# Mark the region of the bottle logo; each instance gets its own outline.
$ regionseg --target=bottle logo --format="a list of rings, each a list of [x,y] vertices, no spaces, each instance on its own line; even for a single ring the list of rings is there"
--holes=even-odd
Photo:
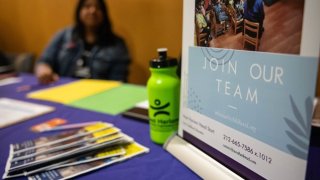
[[[153,116],[156,117],[156,116],[161,114],[168,115],[169,117],[170,113],[167,111],[164,110],[171,105],[170,104],[169,102],[164,105],[161,105],[161,101],[159,99],[155,99],[154,104],[156,105],[154,106],[150,105],[150,108],[156,111]]]

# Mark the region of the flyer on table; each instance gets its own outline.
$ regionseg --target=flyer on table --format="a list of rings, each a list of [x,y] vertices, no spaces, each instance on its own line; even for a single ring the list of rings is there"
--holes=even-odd
[[[314,7],[320,3],[312,0],[290,1],[268,1],[256,0],[255,6],[259,6],[265,18],[257,20],[257,33],[251,32],[254,25],[247,25],[246,19],[250,18],[245,14],[249,9],[248,5],[249,1],[236,1],[232,4],[221,1],[193,0],[184,0],[183,55],[181,102],[179,129],[179,135],[185,138],[192,136],[191,143],[200,144],[192,141],[200,141],[213,148],[212,153],[206,152],[211,156],[215,156],[215,152],[222,153],[228,158],[246,168],[258,177],[269,179],[305,179],[314,99],[318,69],[319,41],[319,23],[313,27],[309,27],[309,23],[314,15],[320,16]],[[246,40],[247,36],[253,37],[257,36],[255,44],[252,39]],[[310,33],[316,38],[310,40]],[[232,167],[229,163],[231,169],[239,166]],[[235,19],[241,23],[237,24]],[[245,177],[246,173],[240,175]]]

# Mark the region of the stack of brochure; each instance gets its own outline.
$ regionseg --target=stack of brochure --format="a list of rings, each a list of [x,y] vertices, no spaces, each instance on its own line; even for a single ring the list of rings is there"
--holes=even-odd
[[[37,139],[10,145],[10,151],[5,171],[3,178],[23,176],[27,176],[31,179],[35,179],[39,180],[44,179],[67,179],[95,170],[130,158],[149,151],[149,149],[137,143],[130,137],[122,132],[111,124],[99,122],[95,124],[90,125],[78,130],[64,132],[51,136],[41,137]]]

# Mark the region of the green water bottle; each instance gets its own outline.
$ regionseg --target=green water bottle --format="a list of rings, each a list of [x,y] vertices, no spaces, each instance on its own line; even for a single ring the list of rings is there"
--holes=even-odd
[[[151,76],[147,83],[147,87],[149,106],[149,113],[150,135],[152,141],[158,144],[163,144],[171,134],[178,130],[179,109],[180,89],[180,81],[176,73],[177,67],[177,59],[167,58],[167,48],[159,48],[158,51],[159,57],[150,61],[150,66]]]

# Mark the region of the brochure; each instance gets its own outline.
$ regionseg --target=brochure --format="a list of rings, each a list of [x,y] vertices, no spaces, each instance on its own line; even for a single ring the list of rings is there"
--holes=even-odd
[[[65,141],[69,141],[73,139],[78,138],[106,129],[110,128],[114,125],[107,123],[99,122],[99,123],[92,125],[87,126],[79,130],[73,131],[68,131],[60,133],[56,135],[40,137],[40,138],[34,140],[30,140],[20,143],[10,145],[12,146],[13,153],[16,154],[21,153],[27,151],[32,151],[28,153],[32,153],[35,148],[39,148],[50,145],[63,142]]]
[[[115,163],[123,161],[143,153],[149,152],[149,149],[135,142],[124,147],[126,151],[126,152],[123,156],[117,157],[113,157],[101,160],[99,160],[82,164],[74,165],[57,169],[48,171],[33,175],[28,177],[29,180],[46,180],[65,179],[69,179],[80,175],[86,173],[108,166]]]
[[[13,161],[11,156],[9,155],[8,161],[5,173],[5,175],[13,175],[18,174],[25,171],[30,171],[46,165],[49,163],[51,164],[54,163],[59,162],[68,158],[73,158],[85,154],[89,152],[100,150],[105,148],[119,144],[130,143],[133,139],[123,134],[119,133],[107,137],[103,137],[97,140],[93,144],[92,142],[81,144],[81,145],[59,151],[54,153],[43,155],[37,156],[27,159],[19,161]]]
[[[63,178],[67,179],[118,162],[122,161],[142,153],[150,151],[149,149],[135,142],[132,137],[120,132],[122,131],[111,124],[100,122],[97,123],[87,126],[79,130],[61,132],[57,134],[49,136],[44,136],[33,140],[29,140],[22,143],[11,144],[5,171],[2,178],[10,178],[22,176],[38,177],[40,173],[42,178],[51,178],[52,173],[56,173],[60,176],[53,176],[59,179]]]
[[[67,120],[60,118],[55,118],[51,119],[45,122],[43,122],[39,124],[37,124],[31,127],[30,129],[32,132],[36,132],[37,133],[46,131],[62,125],[67,123]]]
[[[58,163],[46,166],[32,171],[26,172],[23,174],[26,176],[40,172],[45,171],[61,168],[79,164],[86,163],[98,160],[105,159],[122,155],[124,155],[126,151],[125,150],[122,146],[113,146],[115,147],[111,147],[95,152],[91,152],[85,155],[74,158]]]
[[[13,155],[13,157],[12,161],[19,161],[37,156],[43,156],[47,154],[51,154],[56,152],[60,150],[67,149],[80,146],[83,144],[88,143],[93,143],[98,139],[112,135],[117,133],[120,132],[120,129],[113,127],[114,128],[110,128],[93,133],[86,136],[75,138],[72,139],[68,141],[64,141],[50,145],[44,146],[43,147],[34,149],[33,153],[28,154],[21,152],[23,153],[17,153]]]

